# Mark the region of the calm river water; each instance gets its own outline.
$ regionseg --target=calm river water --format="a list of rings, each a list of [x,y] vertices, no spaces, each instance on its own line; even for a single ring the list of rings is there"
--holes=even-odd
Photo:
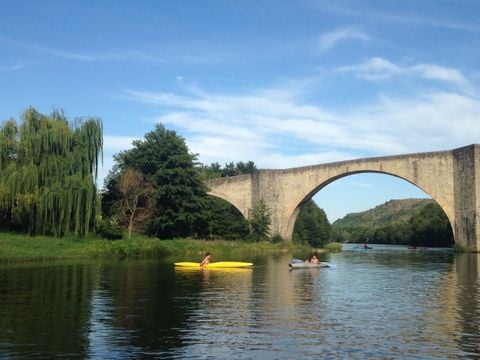
[[[9,359],[40,358],[148,359],[152,358],[231,359],[316,359],[320,358],[377,359],[480,358],[480,254],[455,254],[444,251],[410,251],[404,248],[375,246],[373,250],[353,250],[321,255],[321,259],[335,265],[331,268],[289,270],[287,266],[292,257],[305,257],[310,254],[275,254],[234,257],[238,260],[247,260],[255,262],[253,269],[220,270],[183,270],[174,268],[172,261],[58,262],[0,264],[0,357]]]

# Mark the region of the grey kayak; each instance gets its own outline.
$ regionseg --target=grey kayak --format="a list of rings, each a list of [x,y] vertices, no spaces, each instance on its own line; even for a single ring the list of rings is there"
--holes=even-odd
[[[330,266],[326,263],[321,262],[317,264],[311,263],[307,263],[303,262],[299,263],[295,262],[296,263],[290,263],[289,266],[290,268],[295,269],[317,268],[325,268]]]

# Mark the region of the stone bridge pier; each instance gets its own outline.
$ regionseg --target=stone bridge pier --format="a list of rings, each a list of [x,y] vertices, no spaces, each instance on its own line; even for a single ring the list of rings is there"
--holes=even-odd
[[[248,219],[252,208],[260,199],[264,200],[270,210],[272,221],[270,232],[279,234],[287,241],[291,240],[295,222],[302,205],[321,189],[336,180],[349,175],[361,173],[380,173],[399,177],[418,187],[433,198],[443,210],[448,218],[452,227],[455,243],[475,252],[480,251],[480,145],[475,144],[453,150],[380,157],[367,158],[287,169],[269,170],[258,170],[252,174],[215,179],[207,182],[209,194],[223,199],[231,203]]]

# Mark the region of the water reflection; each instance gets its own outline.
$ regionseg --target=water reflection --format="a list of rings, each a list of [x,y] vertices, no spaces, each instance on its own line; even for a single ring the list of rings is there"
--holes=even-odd
[[[88,327],[91,310],[91,293],[98,280],[98,267],[79,264],[56,264],[48,265],[39,264],[17,268],[0,268],[0,354],[4,357],[19,357],[23,358],[84,357],[87,352],[88,341],[85,337]]]
[[[94,262],[77,264],[57,263],[0,267],[0,357],[37,358],[187,358],[316,358],[320,357],[349,358],[480,358],[480,326],[479,255],[432,252],[383,251],[361,252],[345,252],[325,256],[320,260],[334,263],[337,267],[288,270],[291,254],[279,254],[250,257],[255,264],[254,269],[174,269],[172,262],[136,261],[101,263]],[[309,254],[295,254],[296,258]]]
[[[458,311],[458,329],[456,337],[459,347],[466,353],[477,358],[480,353],[480,291],[479,287],[480,277],[479,279],[480,254],[461,254],[456,257],[456,273],[457,277],[455,285],[456,290],[456,298],[455,307]]]

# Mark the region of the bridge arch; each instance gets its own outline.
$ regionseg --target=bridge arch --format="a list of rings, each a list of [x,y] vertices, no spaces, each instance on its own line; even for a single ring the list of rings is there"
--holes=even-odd
[[[206,185],[208,189],[208,194],[224,200],[228,202],[238,209],[243,216],[248,220],[250,210],[252,207],[252,203],[251,199],[252,195],[252,175],[248,174],[246,175],[242,175],[230,177],[219,178],[206,181]]]
[[[222,198],[233,204],[248,220],[250,209],[260,200],[264,200],[272,215],[271,233],[277,233],[287,240],[291,240],[294,224],[299,211],[299,206],[320,189],[339,178],[358,173],[370,172],[388,174],[405,180],[421,189],[435,200],[446,214],[452,227],[455,242],[470,251],[480,251],[480,145],[474,144],[453,150],[367,158],[287,169],[269,170],[258,170],[252,174],[217,179],[208,181],[209,194]]]
[[[296,221],[302,207],[302,205],[309,201],[316,194],[327,186],[336,181],[353,175],[370,173],[396,177],[416,187],[432,198],[441,208],[447,217],[450,223],[450,225],[453,229],[452,223],[453,219],[451,217],[452,214],[448,214],[446,210],[442,204],[431,194],[425,189],[402,176],[383,171],[359,170],[336,175],[311,189],[305,196],[298,204],[291,214],[289,220],[287,228],[287,238],[292,238],[293,233]]]
[[[236,205],[227,199],[227,198],[216,195],[209,193],[208,194],[208,195],[213,197],[219,199],[226,201],[229,204],[234,208],[242,215],[247,219],[248,219],[248,216],[245,216],[240,208]]]

